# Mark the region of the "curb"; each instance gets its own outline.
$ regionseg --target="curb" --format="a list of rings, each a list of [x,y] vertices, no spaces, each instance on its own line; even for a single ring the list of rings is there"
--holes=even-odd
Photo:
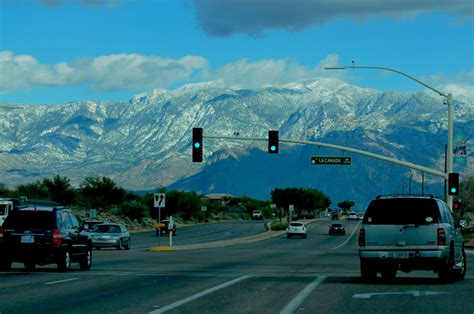
[[[172,247],[166,246],[162,247],[152,247],[147,250],[150,251],[155,252],[172,251]]]
[[[172,247],[173,250],[187,250],[200,249],[217,248],[245,244],[257,242],[279,236],[286,233],[286,230],[280,231],[274,231],[270,230],[271,221],[265,224],[266,228],[268,227],[268,231],[255,235],[247,237],[235,239],[218,241],[212,242],[191,244],[185,245],[177,245]],[[321,219],[313,219],[304,223],[310,224]],[[154,252],[163,251],[171,251],[169,250],[158,250],[151,248],[149,250]]]

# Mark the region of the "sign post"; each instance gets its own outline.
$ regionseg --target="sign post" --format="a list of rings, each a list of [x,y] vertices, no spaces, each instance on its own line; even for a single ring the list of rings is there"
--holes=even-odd
[[[155,193],[154,196],[154,208],[158,208],[158,246],[160,245],[161,231],[162,226],[161,225],[161,208],[164,208],[166,203],[166,194],[164,193]]]
[[[294,209],[294,205],[289,205],[289,220],[287,221],[291,222],[292,221],[292,217]]]
[[[173,234],[172,230],[174,226],[174,220],[172,216],[170,216],[169,221],[168,227],[169,235],[169,246],[171,249],[172,245],[172,240]]]

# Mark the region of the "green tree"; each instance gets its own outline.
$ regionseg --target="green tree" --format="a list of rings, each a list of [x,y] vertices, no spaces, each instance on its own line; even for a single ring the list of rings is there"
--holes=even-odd
[[[460,186],[460,193],[458,199],[460,206],[459,218],[463,216],[465,212],[474,212],[474,176],[470,176],[465,179],[466,180],[461,181]]]
[[[0,196],[7,197],[9,197],[13,195],[13,191],[9,190],[6,185],[2,183],[0,183]]]
[[[75,197],[76,193],[75,189],[71,186],[70,181],[68,178],[57,175],[52,179],[43,179],[43,183],[47,190],[49,195],[49,198],[53,201],[61,203],[61,204],[70,205],[73,201]]]
[[[42,182],[38,181],[34,183],[23,184],[16,187],[16,194],[19,195],[28,197],[28,199],[49,199],[49,195],[47,187],[46,187]]]
[[[127,194],[125,190],[117,185],[114,181],[109,178],[105,177],[86,177],[81,185],[79,190],[81,195],[81,204],[90,208],[103,208],[101,209],[109,208],[113,205],[121,204],[124,200]]]
[[[143,221],[143,218],[150,217],[150,212],[148,207],[140,202],[136,201],[124,201],[118,208],[118,212],[116,212],[120,215],[125,216],[131,219],[135,219],[139,221]]]
[[[347,200],[346,200],[342,202],[339,202],[337,205],[337,206],[342,209],[346,211],[349,211],[355,204],[355,202]]]
[[[322,192],[318,190],[309,188],[305,189],[301,188],[287,188],[283,189],[275,188],[271,193],[272,198],[272,202],[278,207],[286,210],[290,207],[288,206],[293,204],[296,210],[300,215],[303,211],[311,211],[317,209],[322,209],[328,207],[331,203],[331,199]]]

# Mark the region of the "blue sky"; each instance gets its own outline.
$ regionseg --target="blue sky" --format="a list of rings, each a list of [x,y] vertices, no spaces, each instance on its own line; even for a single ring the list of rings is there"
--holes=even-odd
[[[384,90],[411,91],[424,90],[421,86],[399,75],[369,70],[325,71],[324,66],[350,65],[353,59],[356,65],[383,66],[404,71],[439,89],[458,95],[474,96],[474,3],[470,0],[438,0],[424,1],[402,0],[219,0],[1,0],[0,8],[0,103],[14,103],[47,104],[86,100],[115,100],[126,101],[136,94],[156,88],[173,89],[188,83],[219,80],[230,86],[259,87],[271,84],[283,84],[313,77],[334,77],[359,86]]]

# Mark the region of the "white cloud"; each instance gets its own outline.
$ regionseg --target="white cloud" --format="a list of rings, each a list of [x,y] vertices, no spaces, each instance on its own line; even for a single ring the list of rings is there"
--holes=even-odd
[[[118,54],[102,56],[95,58],[84,58],[69,62],[63,62],[52,65],[39,63],[32,55],[16,55],[8,51],[2,51],[0,55],[0,92],[8,92],[28,89],[40,86],[62,86],[88,84],[92,89],[101,90],[133,90],[147,88],[164,87],[189,78],[195,70],[206,68],[208,63],[204,58],[197,56],[187,56],[177,59],[164,58],[153,56],[145,56],[137,54]]]
[[[453,74],[436,74],[428,76],[423,77],[422,80],[428,83],[429,85],[434,86],[439,90],[445,93],[452,93],[454,97],[459,96],[463,96],[470,97],[474,98],[474,69],[469,71],[463,71]]]
[[[330,54],[317,65],[313,67],[306,67],[301,65],[295,61],[289,59],[267,60],[251,61],[243,59],[236,62],[227,64],[220,68],[214,71],[210,70],[204,72],[199,78],[202,80],[223,80],[226,85],[237,85],[243,87],[259,87],[267,85],[277,85],[296,81],[307,78],[321,77],[324,76],[340,77],[341,72],[329,72],[324,70],[325,67],[338,65],[339,58],[337,54]]]

